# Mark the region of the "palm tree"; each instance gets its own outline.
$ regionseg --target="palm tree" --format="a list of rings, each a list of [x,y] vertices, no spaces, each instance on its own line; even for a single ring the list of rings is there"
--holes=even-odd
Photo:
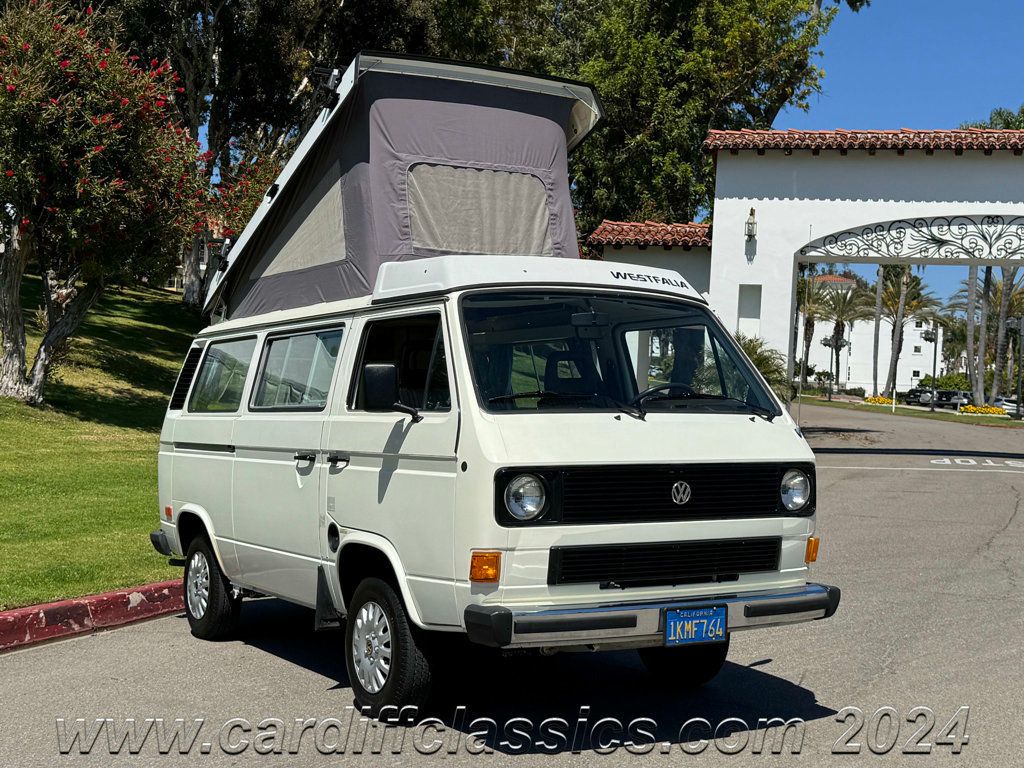
[[[833,287],[824,290],[820,318],[833,323],[832,338],[832,350],[834,358],[834,374],[837,387],[840,377],[840,362],[841,344],[848,324],[852,329],[853,322],[871,317],[870,298],[863,289],[858,286]]]
[[[980,319],[980,332],[978,346],[977,373],[974,383],[973,402],[976,406],[984,403],[985,387],[985,373],[987,368],[986,357],[986,351],[988,332],[988,317],[991,300],[992,278],[992,266],[985,267]]]
[[[960,364],[966,352],[967,332],[966,319],[956,314],[947,314],[939,319],[943,329],[943,346],[941,352],[944,367],[948,373],[960,373]],[[954,305],[947,305],[946,310],[949,311],[954,308]]]
[[[790,384],[787,369],[787,360],[785,355],[770,346],[763,338],[755,336],[747,336],[741,333],[736,333],[736,340],[747,356],[762,375],[773,390],[784,402],[788,402],[791,397]]]
[[[807,278],[801,278],[798,297],[800,304],[800,309],[803,319],[803,346],[801,370],[801,384],[806,386],[810,350],[815,330],[816,320],[821,318],[824,293],[820,283],[812,276]]]
[[[968,376],[973,390],[977,388],[975,383],[977,374],[975,363],[976,311],[976,305],[978,274],[978,268],[975,264],[969,267],[965,308],[967,337],[966,341],[967,367]]]
[[[872,395],[878,397],[878,364],[883,291],[884,283],[884,266],[880,263],[877,268],[875,290],[874,330],[873,337],[873,358],[872,381]]]
[[[1024,290],[1017,282],[1016,278],[1018,270],[1017,266],[1001,267],[1002,280],[997,280],[993,286],[993,293],[999,308],[997,317],[995,367],[991,390],[988,401],[993,404],[1000,393],[1001,379],[1007,363],[1007,343],[1006,322],[1015,304],[1019,306],[1024,305]]]
[[[928,320],[936,318],[941,305],[934,295],[926,291],[920,276],[912,275],[909,268],[903,267],[888,274],[883,291],[883,313],[892,326],[892,349],[885,391],[888,396],[895,390],[898,364],[902,351],[905,326],[909,319]]]

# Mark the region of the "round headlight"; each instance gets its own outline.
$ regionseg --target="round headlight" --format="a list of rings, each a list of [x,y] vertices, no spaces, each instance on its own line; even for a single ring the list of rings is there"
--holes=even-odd
[[[791,469],[784,474],[781,484],[780,493],[783,504],[788,511],[797,511],[806,506],[809,501],[811,492],[811,483],[806,474],[799,470]]]
[[[505,490],[504,499],[506,507],[510,514],[518,520],[525,521],[536,518],[543,512],[546,501],[546,495],[543,482],[537,476],[527,474],[517,476],[510,481]]]

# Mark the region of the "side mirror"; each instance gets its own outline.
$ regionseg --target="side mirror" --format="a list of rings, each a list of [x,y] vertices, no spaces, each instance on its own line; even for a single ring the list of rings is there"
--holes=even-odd
[[[399,394],[397,366],[390,363],[369,363],[364,366],[363,373],[363,398],[366,411],[392,411],[395,403],[399,401]]]
[[[416,408],[402,404],[400,400],[397,366],[391,363],[365,364],[363,371],[363,398],[364,406],[367,411],[388,412],[398,412],[405,413],[411,416],[414,424],[424,419]]]

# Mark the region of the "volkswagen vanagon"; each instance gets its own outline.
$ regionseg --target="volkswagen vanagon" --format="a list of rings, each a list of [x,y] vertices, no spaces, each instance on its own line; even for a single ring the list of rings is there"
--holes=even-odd
[[[431,682],[430,648],[460,638],[496,649],[587,650],[636,649],[649,669],[663,678],[698,686],[720,671],[733,632],[826,618],[838,609],[839,589],[808,581],[818,550],[814,457],[793,420],[701,296],[676,272],[579,259],[565,157],[600,120],[600,103],[587,85],[429,60],[362,54],[337,83],[337,91],[214,276],[205,307],[217,320],[192,343],[173,391],[159,442],[160,528],[151,535],[158,551],[183,560],[186,611],[193,635],[213,639],[231,634],[246,596],[272,596],[312,608],[316,627],[345,626],[340,648],[358,702],[372,708],[423,701]]]

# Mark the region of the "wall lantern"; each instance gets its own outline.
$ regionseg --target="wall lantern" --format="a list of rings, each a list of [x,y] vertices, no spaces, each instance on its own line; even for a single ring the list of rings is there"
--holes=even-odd
[[[750,213],[745,223],[745,232],[746,240],[749,241],[753,240],[756,236],[757,232],[757,224],[755,216],[755,209],[751,207]]]

